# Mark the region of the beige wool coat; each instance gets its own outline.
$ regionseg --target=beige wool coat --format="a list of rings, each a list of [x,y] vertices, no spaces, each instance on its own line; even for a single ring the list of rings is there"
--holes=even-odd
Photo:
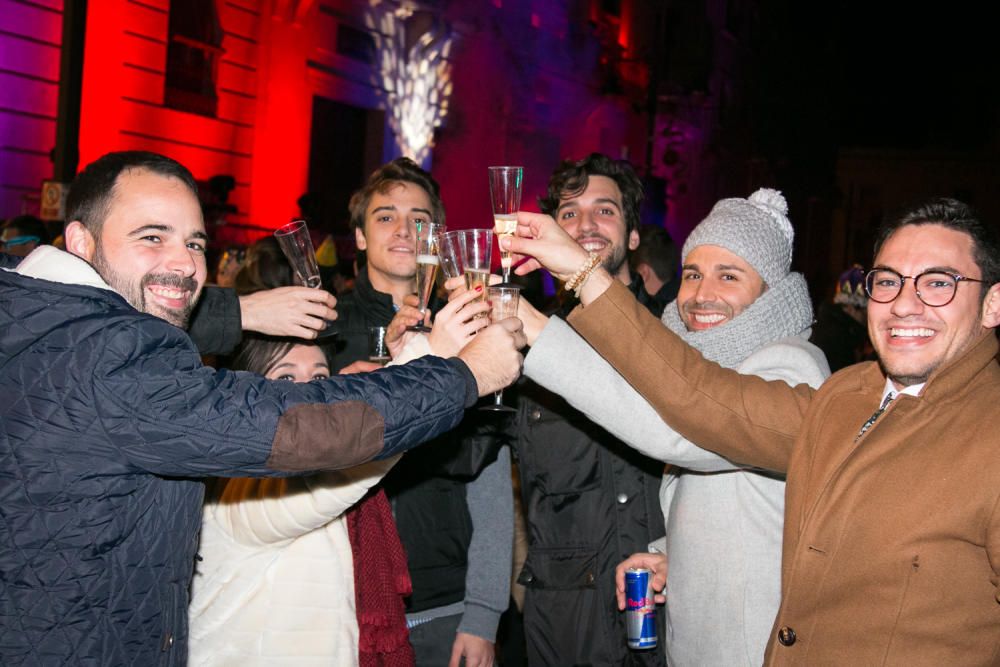
[[[687,438],[740,463],[787,473],[782,572],[782,599],[765,659],[766,665],[1000,665],[1000,367],[995,359],[999,346],[992,330],[930,377],[919,397],[901,395],[862,437],[855,440],[861,426],[878,407],[886,380],[876,363],[854,365],[834,375],[818,390],[742,375],[706,361],[636,303],[629,292],[614,284],[601,298],[572,314],[569,321],[653,406],[666,422]]]

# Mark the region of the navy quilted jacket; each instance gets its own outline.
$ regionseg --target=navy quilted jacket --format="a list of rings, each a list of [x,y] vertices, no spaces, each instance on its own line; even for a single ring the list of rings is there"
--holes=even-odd
[[[255,375],[206,369],[186,333],[164,321],[135,311],[118,294],[94,287],[57,283],[0,270],[0,588],[0,665],[144,665],[185,664],[188,589],[201,522],[202,476],[270,476],[311,469],[343,467],[402,451],[455,426],[475,394],[475,380],[461,361],[429,358],[366,375],[337,377],[307,384],[267,381]]]

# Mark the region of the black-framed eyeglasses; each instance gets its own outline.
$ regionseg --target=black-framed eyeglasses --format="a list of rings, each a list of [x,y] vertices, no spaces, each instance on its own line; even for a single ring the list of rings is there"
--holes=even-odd
[[[917,297],[926,305],[932,307],[941,307],[949,304],[955,297],[959,282],[970,282],[983,283],[984,281],[949,272],[933,270],[921,273],[916,276],[905,276],[891,269],[885,268],[875,268],[865,275],[865,289],[870,299],[878,303],[890,303],[897,298],[907,280],[912,280]]]

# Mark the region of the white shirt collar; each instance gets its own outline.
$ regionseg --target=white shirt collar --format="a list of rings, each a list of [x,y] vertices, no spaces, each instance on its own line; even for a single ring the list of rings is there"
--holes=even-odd
[[[887,397],[891,394],[893,398],[901,394],[905,394],[914,396],[918,396],[925,383],[921,383],[908,386],[901,390],[897,390],[891,380],[887,377],[880,404],[884,404]]]

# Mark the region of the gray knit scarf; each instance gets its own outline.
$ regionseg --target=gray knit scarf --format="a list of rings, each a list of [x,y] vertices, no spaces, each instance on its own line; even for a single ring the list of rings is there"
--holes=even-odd
[[[662,316],[663,323],[708,359],[728,368],[735,368],[754,352],[772,342],[792,336],[808,337],[813,318],[813,312],[805,280],[801,274],[792,272],[788,274],[777,283],[771,286],[755,301],[734,319],[719,326],[701,331],[688,331],[679,315],[676,300],[667,305]]]

